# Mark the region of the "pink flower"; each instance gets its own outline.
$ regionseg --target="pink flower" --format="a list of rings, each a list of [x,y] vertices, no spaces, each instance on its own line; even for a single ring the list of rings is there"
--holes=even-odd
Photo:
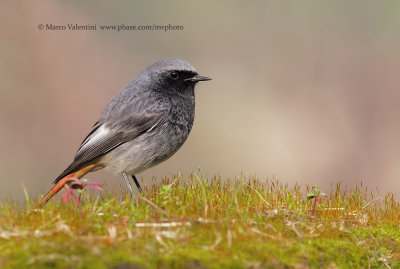
[[[81,192],[78,197],[77,197],[73,191],[74,189],[77,190],[84,190],[86,186],[87,186],[100,191],[103,189],[98,183],[94,182],[90,182],[85,180],[81,180],[77,178],[68,178],[68,185],[66,185],[66,192],[64,193],[62,197],[62,201],[64,204],[68,202],[73,198],[75,201],[77,205],[81,210],[82,212],[81,201]]]

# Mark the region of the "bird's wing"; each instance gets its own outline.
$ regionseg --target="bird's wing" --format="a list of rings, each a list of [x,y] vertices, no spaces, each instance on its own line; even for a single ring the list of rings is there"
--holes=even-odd
[[[118,124],[114,121],[110,124],[101,120],[94,125],[89,135],[85,138],[77,152],[73,162],[70,165],[63,173],[58,176],[54,183],[56,183],[67,175],[80,169],[92,161],[102,156],[122,144],[134,139],[142,134],[155,127],[160,121],[162,119],[163,111],[158,111],[156,114],[155,111],[144,111],[141,113],[137,113],[133,116],[127,116],[124,120],[124,118],[118,120]]]

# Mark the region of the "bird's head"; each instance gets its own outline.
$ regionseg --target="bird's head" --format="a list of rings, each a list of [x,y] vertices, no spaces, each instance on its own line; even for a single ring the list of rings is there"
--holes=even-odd
[[[188,95],[192,96],[194,93],[194,87],[197,82],[211,80],[211,78],[199,75],[193,66],[189,63],[183,60],[178,59],[168,58],[159,61],[151,65],[144,71],[142,75],[146,75],[149,83],[153,84],[151,88],[157,91],[162,91],[182,95]]]

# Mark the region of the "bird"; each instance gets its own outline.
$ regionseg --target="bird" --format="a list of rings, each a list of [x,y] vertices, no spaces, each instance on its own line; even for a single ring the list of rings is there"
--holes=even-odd
[[[104,168],[110,170],[115,174],[122,174],[129,190],[133,192],[129,179],[131,177],[140,193],[143,191],[135,175],[168,159],[184,144],[192,128],[195,114],[195,86],[198,82],[210,80],[212,78],[199,75],[194,67],[187,61],[174,58],[166,58],[152,64],[141,72],[106,105],[99,118],[81,144],[72,162],[54,181],[54,185],[41,201],[40,206],[44,205],[67,184],[71,183],[71,178],[81,178],[88,173],[99,170]]]

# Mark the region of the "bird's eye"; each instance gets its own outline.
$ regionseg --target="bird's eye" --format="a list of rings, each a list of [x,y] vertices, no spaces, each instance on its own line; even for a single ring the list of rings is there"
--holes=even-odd
[[[170,75],[171,78],[175,80],[178,79],[178,73],[176,72],[171,72]]]

